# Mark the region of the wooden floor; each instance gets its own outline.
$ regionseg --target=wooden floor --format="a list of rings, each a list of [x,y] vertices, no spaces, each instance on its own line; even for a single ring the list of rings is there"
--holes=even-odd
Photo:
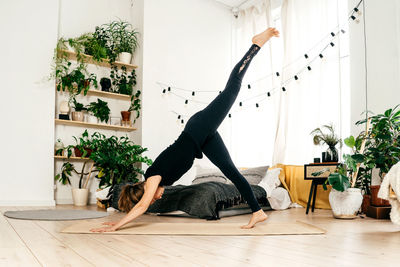
[[[61,234],[61,230],[75,221],[32,221],[9,219],[0,214],[0,266],[142,266],[325,266],[400,266],[400,227],[394,225],[388,220],[378,220],[367,218],[358,218],[354,220],[341,220],[333,219],[330,211],[316,210],[313,214],[305,215],[305,210],[301,208],[282,211],[269,211],[269,221],[284,222],[297,220],[313,224],[327,230],[327,234],[323,235],[261,236],[236,237],[230,236],[158,236]],[[203,220],[145,215],[138,219],[145,221],[173,222],[178,221],[195,222]],[[221,219],[219,222],[247,222],[249,215]],[[1,212],[9,210],[42,209],[39,207],[0,207]],[[122,214],[115,214],[106,218],[96,219],[97,221],[116,220]],[[69,205],[57,205],[56,209],[70,209],[75,207]],[[95,210],[96,206],[83,208]]]

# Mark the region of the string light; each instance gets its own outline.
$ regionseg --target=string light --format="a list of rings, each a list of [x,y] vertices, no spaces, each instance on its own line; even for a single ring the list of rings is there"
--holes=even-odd
[[[307,69],[310,71],[313,69],[309,66],[307,66]]]
[[[335,44],[332,42],[330,42],[330,44],[333,48]]]
[[[342,34],[344,34],[346,31],[343,29],[341,29]]]
[[[256,108],[260,107],[259,106],[258,102],[257,104],[256,102]]]
[[[276,72],[276,76],[279,77],[280,75],[280,73],[278,72]]]
[[[242,106],[242,102],[241,103],[240,101],[239,106]]]
[[[248,89],[251,89],[251,85],[249,83],[248,85]]]
[[[321,52],[319,55],[320,58],[323,58],[323,54]]]
[[[306,54],[304,54],[304,56],[307,60],[309,56]]]
[[[168,91],[170,92],[171,91],[171,87],[168,87]]]
[[[163,92],[164,95],[166,93],[166,89],[163,89],[162,93]]]
[[[181,115],[178,115],[178,120],[181,119]]]
[[[299,79],[297,75],[295,75],[294,78],[296,80],[298,80]]]
[[[271,93],[269,92],[267,92],[267,96],[270,97],[271,95]]]
[[[193,90],[192,95],[193,96],[195,96],[195,92]]]
[[[222,91],[219,91],[219,93],[220,95]]]
[[[181,123],[184,124],[184,120],[182,118]]]
[[[188,104],[188,100],[185,100],[185,104]]]
[[[335,35],[335,33],[333,32],[331,32],[331,36],[334,37]]]
[[[351,15],[351,19],[354,20],[357,18],[353,15]]]
[[[229,113],[228,117],[229,115],[229,118],[231,118],[231,114]]]
[[[282,91],[285,92],[286,90],[286,88],[284,87],[282,87]]]

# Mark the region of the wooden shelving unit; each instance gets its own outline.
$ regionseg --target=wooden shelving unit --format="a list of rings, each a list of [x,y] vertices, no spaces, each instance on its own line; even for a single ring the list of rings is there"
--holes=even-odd
[[[57,155],[59,156],[54,156],[54,159],[59,160],[80,161],[87,161],[91,160],[89,158],[73,157],[68,158],[67,156],[61,156]]]
[[[104,59],[100,62],[95,61],[92,56],[84,54],[81,54],[82,57],[84,62],[104,67],[106,67],[110,68],[111,66],[108,59]],[[61,50],[58,52],[59,56],[62,54],[66,55],[68,59],[77,61],[77,53],[72,51],[66,50]],[[138,66],[130,64],[127,64],[115,61],[117,62],[112,63],[118,67],[120,67],[125,66],[127,69],[127,71],[131,71],[132,69],[136,69]]]
[[[90,89],[92,90],[88,90],[87,95],[90,96],[95,96],[111,98],[116,99],[130,101],[131,97],[132,96],[121,94],[109,92],[106,92],[98,90],[96,90]]]
[[[120,131],[124,131],[128,132],[135,131],[136,129],[132,127],[120,126],[116,125],[102,124],[92,123],[76,121],[69,120],[65,120],[55,119],[55,124],[58,125],[67,125],[72,126],[85,127],[101,129],[113,130]]]

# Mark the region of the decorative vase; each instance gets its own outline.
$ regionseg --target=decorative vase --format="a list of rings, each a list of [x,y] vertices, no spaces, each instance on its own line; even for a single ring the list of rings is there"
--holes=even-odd
[[[363,199],[360,188],[348,188],[346,191],[342,192],[332,189],[329,195],[329,200],[332,210],[334,217],[338,219],[352,219],[356,218],[356,215],[361,206]]]
[[[329,146],[329,147],[326,152],[328,153],[326,154],[329,154],[330,161],[333,162],[338,162],[338,152],[335,146]]]
[[[72,120],[75,121],[79,121],[83,122],[84,120],[84,113],[82,111],[76,112],[78,111],[74,111],[73,113],[72,111]]]
[[[61,114],[68,114],[70,110],[68,101],[62,101],[61,103],[60,101],[59,109]]]
[[[129,64],[131,63],[132,54],[127,52],[123,52],[118,55],[117,61],[122,63]]]
[[[102,91],[109,92],[111,87],[111,80],[108,78],[102,78],[100,81],[100,86],[101,84]]]
[[[72,188],[72,192],[73,202],[75,206],[86,206],[88,201],[88,196],[89,190],[85,188]]]
[[[382,199],[377,196],[380,189],[380,185],[372,185],[370,186],[371,196],[371,205],[380,207],[391,206],[389,201],[388,200]]]

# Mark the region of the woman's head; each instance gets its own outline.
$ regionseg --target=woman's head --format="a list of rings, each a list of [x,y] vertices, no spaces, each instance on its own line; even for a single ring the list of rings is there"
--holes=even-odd
[[[138,182],[138,183],[127,185],[124,186],[121,192],[118,203],[118,206],[121,211],[129,212],[133,207],[135,204],[139,202],[142,197],[144,193],[144,188],[145,182]]]
[[[122,211],[128,212],[132,209],[134,205],[140,201],[144,194],[145,184],[145,182],[140,182],[133,184],[129,185],[125,185],[122,190],[119,198],[118,205],[119,209]],[[164,192],[164,188],[159,186],[154,194],[153,198],[150,204],[152,204],[157,200],[161,198]]]

